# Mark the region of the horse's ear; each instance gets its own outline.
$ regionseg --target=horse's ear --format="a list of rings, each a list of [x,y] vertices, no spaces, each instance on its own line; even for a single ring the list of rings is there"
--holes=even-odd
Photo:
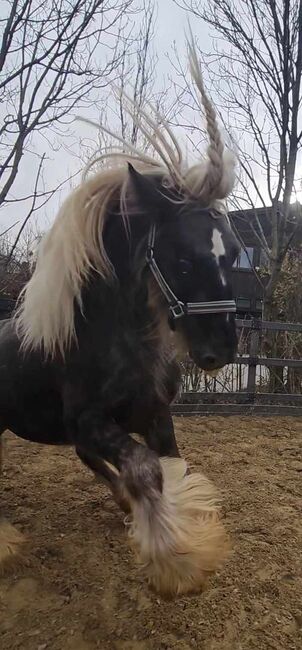
[[[156,210],[158,214],[163,211],[165,206],[167,206],[168,200],[157,188],[155,184],[151,179],[135,170],[133,166],[128,162],[128,171],[135,191],[141,205],[152,211]]]

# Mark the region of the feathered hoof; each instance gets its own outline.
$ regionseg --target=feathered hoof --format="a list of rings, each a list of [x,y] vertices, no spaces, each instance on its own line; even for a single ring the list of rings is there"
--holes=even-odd
[[[201,591],[205,586],[210,575],[218,569],[229,554],[230,548],[229,538],[219,517],[219,511],[217,493],[212,483],[205,477],[199,473],[186,474],[187,464],[181,459],[161,459],[164,481],[162,495],[154,494],[154,499],[146,498],[132,503],[132,514],[128,521],[130,541],[135,550],[138,560],[150,584],[158,592],[167,597]]]
[[[0,575],[2,575],[19,563],[21,559],[21,549],[25,542],[25,537],[12,525],[4,520],[0,520]]]

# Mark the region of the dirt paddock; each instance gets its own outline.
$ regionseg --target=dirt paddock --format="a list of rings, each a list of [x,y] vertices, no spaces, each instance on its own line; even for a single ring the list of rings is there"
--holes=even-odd
[[[224,492],[224,518],[233,540],[234,551],[232,557],[203,594],[167,602],[150,592],[134,563],[126,542],[122,516],[109,497],[106,489],[93,482],[92,477],[68,449],[44,447],[26,443],[7,433],[1,491],[5,517],[26,535],[30,544],[21,564],[0,579],[0,646],[2,650],[171,650],[302,650],[302,521],[302,420],[290,418],[210,418],[204,419],[176,419],[178,440],[183,454],[193,467],[205,471]]]

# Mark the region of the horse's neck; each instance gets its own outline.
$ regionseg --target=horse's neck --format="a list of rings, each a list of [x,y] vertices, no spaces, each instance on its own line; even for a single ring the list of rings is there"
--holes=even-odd
[[[164,337],[164,327],[160,319],[156,318],[149,305],[147,291],[138,292],[135,296],[127,285],[111,287],[96,277],[83,297],[83,315],[77,308],[77,344],[71,352],[71,368],[75,365],[80,368],[79,381],[85,376],[90,383],[90,375],[94,377],[93,384],[100,378],[104,385],[109,385],[112,398],[116,394],[120,400],[121,395],[126,399],[137,392],[137,387],[143,385],[151,398],[169,401],[166,395],[166,387],[169,383],[169,375],[173,354],[168,345],[168,337]],[[92,390],[97,388],[93,385]]]
[[[166,316],[154,300],[150,304],[150,299],[148,283],[150,279],[147,270],[138,280],[130,274],[120,281],[116,279],[109,282],[104,281],[96,272],[92,275],[89,282],[82,291],[82,307],[75,306],[75,321],[78,343],[87,345],[91,340],[95,346],[97,341],[108,348],[112,342],[123,345],[125,341],[129,349],[143,346],[145,353],[162,354],[163,349],[169,345],[170,341],[169,330]]]
[[[82,291],[83,313],[77,308],[76,327],[79,346],[92,351],[96,349],[103,350],[105,357],[120,358],[122,363],[139,363],[151,372],[153,367],[160,368],[162,373],[170,355],[167,351],[170,346],[170,335],[166,316],[153,294],[150,301],[150,274],[145,267],[145,253],[149,223],[144,215],[130,218],[131,230],[130,241],[127,237],[123,222],[115,215],[109,220],[104,239],[107,254],[116,271],[116,278],[106,282],[96,272],[92,275],[89,282]]]

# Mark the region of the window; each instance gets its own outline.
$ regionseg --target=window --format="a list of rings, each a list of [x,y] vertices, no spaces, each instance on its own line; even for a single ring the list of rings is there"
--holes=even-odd
[[[241,298],[239,297],[236,302],[237,304],[237,310],[239,311],[244,310],[242,311],[250,310],[251,306],[251,302],[250,299],[245,298]]]
[[[245,249],[242,249],[238,257],[235,261],[234,266],[236,268],[244,269],[248,269],[252,268],[253,263],[253,259],[254,249],[255,248],[247,246]]]

